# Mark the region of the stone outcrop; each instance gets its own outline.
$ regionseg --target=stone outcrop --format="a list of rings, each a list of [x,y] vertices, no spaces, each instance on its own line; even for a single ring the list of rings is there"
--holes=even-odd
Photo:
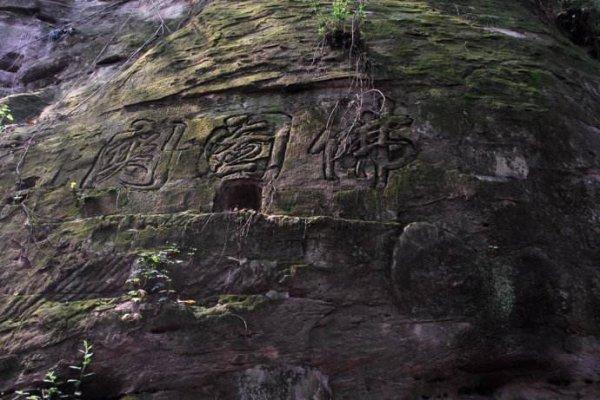
[[[83,339],[93,344],[92,375],[82,382],[85,399],[275,399],[596,399],[600,391],[600,63],[540,19],[532,3],[518,0],[412,1],[369,0],[360,65],[346,49],[319,43],[317,18],[306,2],[273,0],[147,1],[0,0],[0,103],[13,106],[17,121],[0,138],[0,399],[13,399],[15,391],[39,388],[48,369],[68,380]]]

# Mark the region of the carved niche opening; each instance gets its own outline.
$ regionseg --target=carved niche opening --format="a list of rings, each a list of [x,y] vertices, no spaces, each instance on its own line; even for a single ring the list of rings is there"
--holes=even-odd
[[[227,180],[222,183],[216,194],[212,209],[217,212],[224,211],[239,209],[238,210],[246,209],[260,211],[262,204],[262,187],[259,181],[252,179],[237,179],[233,180]]]

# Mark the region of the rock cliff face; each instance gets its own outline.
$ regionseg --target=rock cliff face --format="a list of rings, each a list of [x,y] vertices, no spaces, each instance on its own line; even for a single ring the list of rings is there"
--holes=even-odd
[[[370,0],[359,69],[349,50],[319,43],[315,13],[305,2],[276,0],[120,0],[0,0],[0,102],[10,105],[17,123],[0,136],[0,399],[13,399],[15,391],[39,388],[48,369],[67,379],[84,338],[95,346],[90,372],[82,387],[85,399],[525,399],[600,399],[600,64],[541,19],[532,2],[513,0]]]

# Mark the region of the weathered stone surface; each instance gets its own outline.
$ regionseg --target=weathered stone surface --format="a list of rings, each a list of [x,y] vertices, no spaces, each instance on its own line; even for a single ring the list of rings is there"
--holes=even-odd
[[[13,398],[15,390],[37,387],[50,368],[67,378],[83,338],[94,344],[93,373],[82,388],[88,399],[485,399],[594,399],[600,397],[600,189],[600,65],[541,19],[531,4],[519,1],[369,1],[365,38],[370,72],[358,74],[343,50],[319,45],[316,17],[303,1],[139,1],[79,2],[33,2],[26,12],[0,2],[0,60],[19,59],[19,68],[0,61],[2,89],[26,100],[42,87],[53,95],[44,111],[32,103],[13,109],[38,116],[34,124],[11,126],[0,139],[0,398]],[[51,34],[72,26],[73,33]]]
[[[328,385],[327,378],[318,371],[307,370],[303,368],[299,367],[280,370],[271,370],[259,367],[257,367],[244,371],[239,378],[239,398],[245,400],[264,400],[276,398],[281,399],[308,399],[323,400],[332,398],[331,391]]]
[[[40,115],[44,109],[49,103],[47,99],[51,97],[49,94],[42,92],[31,92],[27,93],[17,94],[7,96],[0,101],[0,104],[6,104],[10,109],[15,123],[24,123]]]
[[[48,78],[53,78],[57,74],[64,70],[68,64],[68,60],[64,58],[55,59],[42,60],[30,66],[24,70],[20,78],[21,81],[25,84]]]
[[[0,3],[0,10],[5,11],[14,11],[23,13],[28,14],[33,14],[39,10],[39,0],[2,0]]]

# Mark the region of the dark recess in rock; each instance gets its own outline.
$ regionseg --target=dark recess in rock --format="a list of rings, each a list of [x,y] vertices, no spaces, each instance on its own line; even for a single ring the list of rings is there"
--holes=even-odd
[[[588,7],[586,8],[570,8],[560,13],[556,18],[556,22],[561,31],[574,43],[586,49],[593,58],[600,58],[600,12],[597,8]]]
[[[9,11],[25,15],[33,15],[38,12],[40,8],[38,0],[0,0],[0,11]]]
[[[108,65],[117,63],[121,61],[125,58],[123,55],[119,54],[111,54],[106,56],[99,59],[96,64],[99,65]]]
[[[214,211],[225,211],[237,209],[240,210],[261,210],[262,189],[258,181],[247,179],[236,179],[223,182],[216,195],[214,202]]]
[[[49,59],[40,61],[30,66],[23,70],[20,79],[25,84],[30,83],[44,79],[53,77],[65,69],[68,65],[68,59],[63,57],[56,59]]]
[[[22,54],[15,52],[8,52],[0,57],[0,69],[5,71],[12,72],[17,72],[21,66],[21,62],[23,58]]]

